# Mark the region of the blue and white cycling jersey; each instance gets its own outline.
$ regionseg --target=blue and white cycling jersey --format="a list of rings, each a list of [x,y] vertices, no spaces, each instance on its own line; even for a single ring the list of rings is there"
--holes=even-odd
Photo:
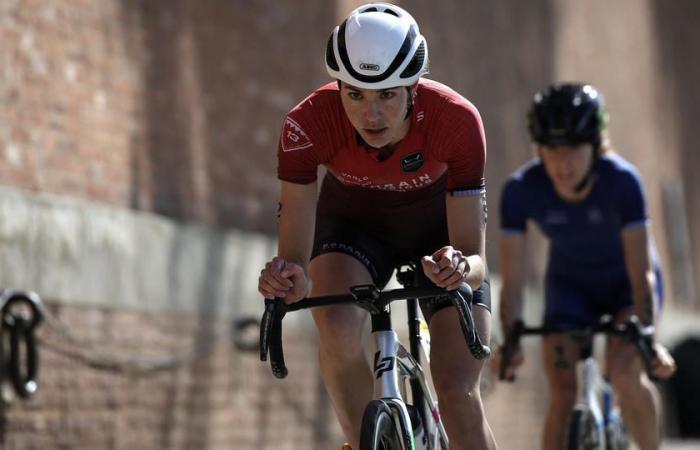
[[[580,202],[568,202],[559,197],[540,160],[535,158],[519,169],[507,180],[501,199],[501,227],[504,234],[525,233],[527,220],[535,222],[550,242],[546,287],[548,309],[555,308],[554,303],[560,303],[569,312],[561,311],[560,315],[573,316],[582,314],[581,309],[586,302],[592,317],[596,311],[613,313],[632,303],[625,263],[621,233],[625,229],[646,226],[648,219],[644,192],[640,176],[634,166],[616,154],[604,154],[596,163],[593,173],[593,186],[588,196]],[[658,268],[656,252],[652,250],[654,261]]]

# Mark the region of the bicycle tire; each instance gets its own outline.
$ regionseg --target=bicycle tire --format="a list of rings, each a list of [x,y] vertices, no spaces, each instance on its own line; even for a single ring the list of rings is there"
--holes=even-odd
[[[360,439],[360,450],[402,450],[401,438],[389,408],[386,403],[380,400],[372,400],[365,409],[362,420]]]
[[[629,437],[625,426],[619,415],[606,425],[606,450],[629,450]]]
[[[604,436],[594,415],[590,410],[586,408],[576,407],[571,413],[567,429],[566,446],[566,450],[605,450]]]

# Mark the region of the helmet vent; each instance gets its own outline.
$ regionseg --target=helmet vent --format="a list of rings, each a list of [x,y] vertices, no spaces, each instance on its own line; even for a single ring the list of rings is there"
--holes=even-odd
[[[414,76],[417,72],[421,70],[424,64],[425,56],[425,42],[422,42],[419,46],[414,55],[411,61],[403,71],[400,75],[400,78],[409,78]]]

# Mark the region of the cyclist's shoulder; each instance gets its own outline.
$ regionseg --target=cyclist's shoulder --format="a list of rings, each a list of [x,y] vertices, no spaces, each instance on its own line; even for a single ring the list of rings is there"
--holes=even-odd
[[[333,112],[340,112],[342,107],[337,83],[332,82],[321,86],[310,93],[289,111],[288,116],[301,119],[312,118],[322,118]]]
[[[479,116],[479,112],[474,104],[464,96],[452,88],[440,82],[426,78],[421,78],[417,87],[416,104],[430,111],[441,110],[454,114],[463,114],[466,116]]]
[[[606,152],[599,158],[597,171],[604,179],[611,183],[617,183],[641,185],[642,181],[640,173],[636,166],[615,152]]]
[[[625,172],[638,173],[637,167],[618,153],[611,151],[607,151],[600,156],[599,161],[600,166],[604,169],[613,172]]]
[[[506,181],[507,184],[512,184],[524,186],[534,186],[542,184],[548,180],[542,161],[538,158],[533,158],[523,164],[510,174]]]
[[[330,140],[338,139],[338,136],[344,136],[347,125],[338,90],[337,83],[333,82],[322,86],[312,92],[289,111],[284,120],[283,141],[291,139],[289,143],[290,148],[321,148],[326,146],[322,144]],[[315,145],[311,145],[312,141]]]

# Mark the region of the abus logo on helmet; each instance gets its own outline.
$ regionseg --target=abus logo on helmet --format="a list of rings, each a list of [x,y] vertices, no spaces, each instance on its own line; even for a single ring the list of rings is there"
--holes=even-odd
[[[375,71],[379,71],[380,69],[379,65],[375,64],[365,63],[361,63],[359,67],[363,70]]]

